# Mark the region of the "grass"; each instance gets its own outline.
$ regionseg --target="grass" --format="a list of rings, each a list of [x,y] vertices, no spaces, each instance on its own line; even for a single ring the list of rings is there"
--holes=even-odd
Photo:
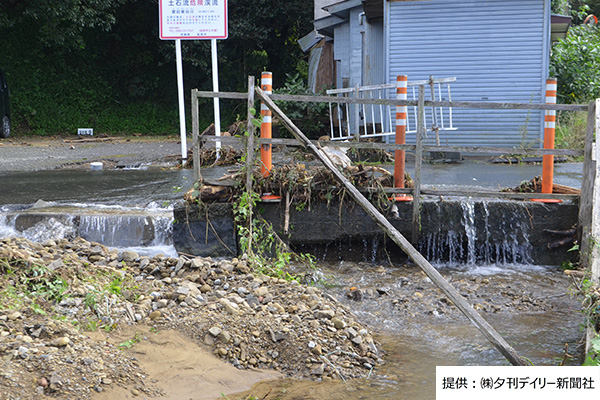
[[[557,121],[555,136],[555,147],[565,149],[575,149],[582,150],[585,146],[585,141],[587,121],[587,112],[581,111],[579,112],[560,112],[557,117]]]

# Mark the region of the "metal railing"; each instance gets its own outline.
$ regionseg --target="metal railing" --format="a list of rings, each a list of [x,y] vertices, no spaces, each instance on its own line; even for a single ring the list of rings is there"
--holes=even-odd
[[[394,109],[389,105],[370,103],[355,104],[349,103],[341,104],[332,100],[329,104],[330,128],[330,140],[346,140],[358,137],[363,138],[378,137],[394,135]],[[376,100],[389,99],[396,95],[397,83],[385,84],[326,90],[326,94],[351,99],[369,99]],[[439,131],[451,131],[456,129],[453,124],[452,107],[432,106],[426,108],[424,123],[426,139],[428,133],[434,133],[437,145],[439,145]],[[413,102],[417,100],[419,86],[424,86],[428,88],[429,100],[446,101],[452,101],[450,83],[455,82],[456,77],[435,79],[430,76],[430,80],[408,81],[408,86],[411,90]],[[417,106],[412,106],[407,119],[407,133],[417,133]]]

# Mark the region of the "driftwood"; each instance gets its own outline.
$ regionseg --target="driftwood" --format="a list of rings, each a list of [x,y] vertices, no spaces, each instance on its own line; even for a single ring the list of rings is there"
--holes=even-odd
[[[580,195],[582,190],[575,188],[564,185],[554,183],[553,185],[553,189],[552,190],[553,194],[567,194]]]
[[[541,193],[542,183],[541,176],[536,176],[528,182],[523,182],[518,186],[514,188],[505,190],[509,192],[522,193]],[[579,189],[564,185],[553,183],[552,190],[552,194],[581,195],[581,190]]]
[[[194,190],[196,189],[192,188],[184,194],[184,200],[191,202],[200,199],[203,201],[212,201],[225,200],[231,198],[232,194],[232,188],[225,186],[219,186],[209,185],[203,184],[199,191],[197,195],[193,195]]]
[[[64,142],[67,143],[81,143],[100,142],[104,142],[111,141],[114,139],[112,138],[107,137],[103,137],[101,138],[89,138],[69,139],[65,139]]]
[[[467,301],[455,288],[446,281],[443,277],[411,244],[348,180],[330,161],[324,153],[313,144],[260,88],[256,86],[255,90],[257,95],[281,120],[286,127],[301,143],[304,147],[308,147],[334,175],[336,179],[344,186],[348,193],[373,219],[386,233],[425,273],[460,310],[513,365],[528,365],[516,352],[494,329]]]

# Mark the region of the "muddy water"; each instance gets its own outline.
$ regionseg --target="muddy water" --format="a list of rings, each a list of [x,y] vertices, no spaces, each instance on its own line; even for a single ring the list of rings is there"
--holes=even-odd
[[[435,399],[435,366],[440,365],[508,365],[507,361],[455,307],[446,303],[443,295],[417,267],[388,267],[344,262],[321,265],[324,277],[331,285],[326,290],[353,310],[360,320],[371,326],[386,355],[386,364],[382,366],[367,380],[344,383],[340,380],[325,382],[301,382],[290,380],[261,382],[244,394],[260,398],[269,392],[283,399],[293,399],[300,395],[305,399]],[[489,265],[464,268],[438,266],[440,271],[481,313],[484,317],[520,354],[536,365],[579,364],[581,355],[580,341],[582,337],[579,327],[583,321],[579,308],[579,300],[569,294],[572,281],[556,268],[519,265]],[[357,287],[362,296],[349,298],[347,294],[352,286]]]

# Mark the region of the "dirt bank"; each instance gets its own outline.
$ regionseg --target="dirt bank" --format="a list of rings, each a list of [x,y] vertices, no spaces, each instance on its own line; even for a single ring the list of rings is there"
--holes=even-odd
[[[0,372],[0,398],[32,399],[44,395],[64,399],[85,399],[102,392],[107,399],[142,395],[152,397],[163,395],[169,398],[217,398],[221,392],[242,391],[255,381],[281,375],[309,379],[340,379],[359,378],[376,373],[382,354],[367,328],[358,323],[347,308],[317,288],[250,273],[245,261],[236,259],[215,261],[208,258],[141,257],[134,252],[113,250],[81,239],[35,242],[20,238],[0,240]]]

